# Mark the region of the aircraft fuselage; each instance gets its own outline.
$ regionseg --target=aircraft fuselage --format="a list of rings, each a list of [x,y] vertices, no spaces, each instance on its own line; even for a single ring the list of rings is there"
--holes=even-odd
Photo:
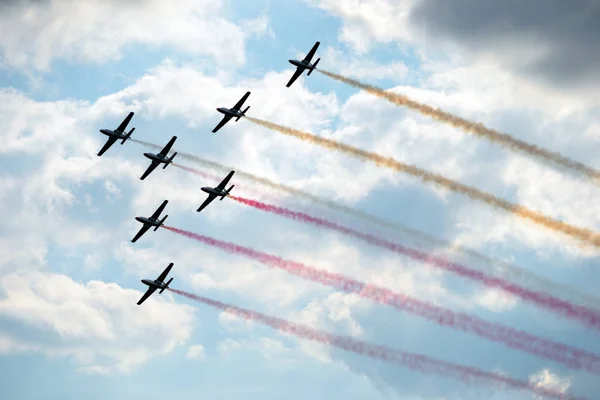
[[[108,129],[101,129],[100,132],[105,135],[122,139],[126,137],[126,135],[121,132],[115,131]]]
[[[308,69],[312,67],[313,66],[309,63],[302,61],[290,59],[289,62],[290,63],[295,66],[298,67],[306,69]]]
[[[240,117],[245,115],[239,110],[226,108],[225,107],[221,107],[216,109],[219,112],[223,114],[228,115],[232,117]]]
[[[153,218],[143,217],[135,217],[135,219],[139,222],[153,226],[160,226],[161,224],[162,223],[158,220]]]
[[[203,187],[200,189],[206,193],[211,194],[218,196],[221,196],[226,195],[226,190],[216,189],[218,188],[207,187]]]
[[[150,159],[158,162],[165,163],[170,162],[170,160],[166,157],[162,156],[161,154],[147,153],[143,153],[144,156]]]
[[[165,283],[161,281],[154,280],[148,279],[142,279],[141,282],[148,286],[153,287],[157,289],[163,289],[167,287]]]

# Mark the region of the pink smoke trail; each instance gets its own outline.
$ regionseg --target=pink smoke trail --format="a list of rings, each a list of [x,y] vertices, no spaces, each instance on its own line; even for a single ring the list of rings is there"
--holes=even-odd
[[[501,343],[511,348],[558,362],[575,369],[582,369],[600,376],[600,359],[598,355],[506,326],[489,322],[467,314],[456,312],[371,284],[367,284],[342,275],[321,270],[296,262],[290,261],[246,247],[173,227],[162,225],[165,229],[220,249],[232,254],[242,255],[262,263],[270,267],[280,269],[299,277],[326,285],[370,299],[379,303],[388,305],[400,311],[405,311],[422,317],[440,325],[446,326],[487,339],[494,342]]]
[[[421,354],[405,352],[400,350],[359,340],[346,336],[332,334],[289,321],[225,303],[179,290],[168,288],[172,292],[212,307],[219,309],[243,319],[261,323],[281,332],[292,334],[300,338],[306,339],[328,345],[390,363],[400,365],[419,372],[436,374],[466,381],[471,380],[511,387],[515,389],[526,390],[532,393],[554,399],[569,400],[586,400],[582,397],[576,397],[564,394],[554,390],[540,387],[528,382],[481,370],[476,368],[435,359]]]
[[[250,199],[237,196],[229,196],[234,200],[262,211],[278,215],[298,221],[330,229],[349,236],[363,240],[370,244],[374,245],[451,272],[472,280],[482,283],[489,287],[498,288],[529,302],[563,316],[577,320],[594,329],[600,329],[600,315],[596,311],[584,306],[576,305],[548,294],[537,292],[499,278],[488,275],[481,271],[469,268],[463,265],[414,249],[365,233],[340,225],[322,218],[315,217],[304,213]]]

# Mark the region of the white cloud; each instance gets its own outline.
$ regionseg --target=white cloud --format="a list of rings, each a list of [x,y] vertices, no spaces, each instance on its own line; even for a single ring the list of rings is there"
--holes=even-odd
[[[544,369],[534,374],[530,375],[529,382],[536,387],[549,389],[555,391],[559,393],[566,394],[568,390],[571,385],[571,377],[562,377],[559,375],[554,373],[548,369]],[[541,399],[544,397],[535,395],[532,397],[535,399]]]
[[[505,292],[495,289],[488,289],[477,294],[475,298],[475,302],[493,311],[500,312],[508,310],[512,308],[517,304],[517,300],[514,296],[510,295]]]
[[[256,337],[258,338],[253,338],[238,340],[234,340],[230,338],[223,339],[217,346],[219,353],[223,356],[241,351],[252,352],[258,353],[267,360],[275,362],[278,364],[293,362],[299,358],[300,354],[294,349],[286,347],[286,346],[282,341],[268,337]]]
[[[404,79],[409,71],[408,67],[401,61],[396,61],[388,63],[380,63],[371,58],[350,55],[332,47],[327,47],[325,50],[319,65],[322,69],[334,70],[338,73],[359,79],[388,79],[394,81],[400,81]]]
[[[200,344],[196,344],[189,347],[188,350],[186,357],[190,359],[203,360],[205,359],[205,353],[204,348],[205,347]]]
[[[349,0],[306,0],[307,3],[323,9],[341,18],[343,22],[343,26],[339,35],[339,40],[350,44],[360,53],[366,52],[374,42],[390,43],[412,37],[408,24],[411,9],[416,2],[415,0],[377,0],[373,1]]]
[[[124,49],[131,44],[141,44],[156,48],[167,47],[187,53],[214,57],[220,65],[240,66],[245,62],[244,41],[248,35],[260,34],[267,29],[268,21],[264,17],[248,21],[239,26],[226,19],[226,8],[220,0],[185,0],[177,2],[177,7],[173,7],[171,3],[160,0],[139,1],[135,2],[97,1],[52,0],[16,6],[5,6],[0,17],[0,50],[3,55],[3,62],[9,66],[42,69],[48,68],[54,59],[61,58],[78,62],[101,62],[112,61],[121,57]]]
[[[169,302],[162,296],[155,296],[140,307],[135,304],[143,292],[121,288],[117,284],[98,281],[91,281],[85,284],[79,283],[64,275],[38,272],[7,275],[0,280],[0,287],[4,295],[0,302],[0,314],[35,327],[40,342],[24,341],[6,331],[1,342],[4,352],[21,351],[32,351],[72,358],[85,373],[130,372],[139,365],[157,356],[166,354],[186,342],[190,334],[194,316],[194,308]]]

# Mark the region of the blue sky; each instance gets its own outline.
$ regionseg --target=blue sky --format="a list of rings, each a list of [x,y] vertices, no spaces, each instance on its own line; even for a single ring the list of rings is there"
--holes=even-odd
[[[346,74],[471,118],[594,166],[600,132],[599,101],[589,94],[600,82],[593,74],[585,85],[567,86],[514,62],[515,55],[534,54],[529,46],[559,49],[550,42],[528,42],[507,49],[500,40],[466,39],[463,33],[454,35],[448,20],[446,37],[422,22],[426,11],[413,0],[368,2],[321,0],[261,1],[257,2],[184,0],[177,9],[160,0],[124,5],[117,1],[69,4],[53,1],[0,7],[0,206],[5,215],[0,234],[0,369],[3,391],[7,399],[157,399],[165,397],[235,399],[474,399],[533,399],[531,394],[474,385],[409,370],[286,336],[260,325],[245,323],[170,293],[152,296],[141,308],[135,304],[145,289],[139,279],[154,278],[172,261],[175,287],[329,331],[523,379],[540,379],[546,385],[591,398],[600,390],[596,376],[536,357],[297,278],[163,230],[148,233],[133,245],[130,240],[140,227],[133,217],[150,214],[166,198],[169,224],[384,286],[429,302],[599,353],[597,332],[474,283],[337,234],[254,210],[232,201],[215,202],[199,215],[195,210],[206,196],[199,188],[214,183],[172,166],[139,180],[148,163],[139,144],[114,145],[102,158],[95,155],[106,140],[97,130],[116,127],[129,111],[134,111],[134,138],[162,145],[177,134],[175,149],[234,166],[238,170],[263,176],[512,263],[581,292],[597,295],[597,251],[461,196],[375,166],[267,130],[244,120],[230,123],[215,135],[210,132],[221,118],[214,108],[233,105],[246,90],[251,90],[249,114],[339,140],[409,162],[581,226],[600,227],[596,186],[331,80],[320,74],[303,75],[291,88],[284,87],[293,70],[286,60],[301,57],[319,39],[320,67]],[[430,251],[443,249],[259,185],[235,175],[240,196],[259,191],[262,199],[296,208]],[[491,266],[457,252],[449,256],[482,270]],[[180,164],[201,168],[180,158]]]

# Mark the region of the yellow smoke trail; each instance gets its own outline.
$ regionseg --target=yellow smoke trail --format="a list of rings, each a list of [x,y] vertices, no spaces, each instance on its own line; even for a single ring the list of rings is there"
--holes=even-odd
[[[346,153],[380,166],[389,168],[396,171],[409,174],[429,183],[433,183],[456,192],[464,194],[473,199],[481,201],[496,208],[504,210],[552,230],[563,233],[600,248],[600,235],[588,229],[578,227],[556,220],[524,207],[494,196],[488,193],[454,181],[435,173],[428,172],[413,165],[402,163],[392,158],[383,156],[347,145],[333,140],[316,136],[312,134],[266,121],[250,117],[245,118],[257,124],[278,132],[331,149]]]
[[[236,176],[269,188],[278,190],[346,214],[383,228],[392,229],[420,242],[425,242],[437,247],[445,247],[451,251],[458,251],[485,265],[482,269],[487,274],[491,273],[500,278],[515,282],[541,292],[548,292],[576,303],[600,310],[600,299],[564,284],[551,281],[526,269],[492,258],[469,248],[451,243],[447,241],[403,225],[382,219],[368,213],[320,196],[280,183],[268,179],[259,175],[244,171],[237,167],[227,165],[188,153],[179,151],[178,156],[200,166],[225,174],[232,170],[236,170]],[[155,150],[160,151],[164,146],[134,139],[130,140],[134,142]],[[216,183],[220,182],[221,177],[213,177]]]
[[[545,161],[550,161],[557,165],[564,167],[593,179],[595,184],[600,184],[600,171],[555,152],[540,147],[517,139],[507,134],[486,127],[482,124],[469,121],[460,117],[411,99],[404,95],[393,93],[385,90],[335,73],[324,70],[316,70],[329,77],[373,94],[378,97],[383,98],[394,104],[408,107],[424,115],[428,116],[462,130],[467,133],[470,133],[502,145],[512,150],[517,150]]]

